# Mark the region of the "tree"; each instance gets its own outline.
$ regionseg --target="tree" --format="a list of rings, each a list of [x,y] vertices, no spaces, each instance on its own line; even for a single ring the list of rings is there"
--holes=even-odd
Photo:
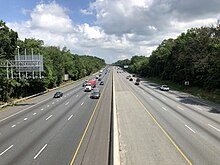
[[[16,49],[17,45],[16,44],[18,37],[18,36],[17,32],[15,32],[7,27],[5,23],[1,19],[0,21],[0,59],[14,59],[14,53]]]

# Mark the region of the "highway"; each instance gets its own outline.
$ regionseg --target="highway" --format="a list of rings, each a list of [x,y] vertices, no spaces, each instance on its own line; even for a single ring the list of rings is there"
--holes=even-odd
[[[103,72],[102,79],[105,83],[103,86],[97,85],[101,92],[101,97],[98,99],[90,99],[90,92],[84,92],[82,85],[84,80],[79,81],[67,86],[37,97],[28,100],[17,105],[0,111],[0,165],[52,165],[85,164],[97,162],[100,164],[108,164],[109,154],[109,138],[111,106],[112,88],[112,73],[104,74]],[[53,98],[55,91],[61,91],[65,94],[60,98]]]
[[[140,85],[134,85],[134,81],[130,81],[125,77],[130,74],[125,72],[117,73],[115,68],[114,73],[114,79],[117,111],[119,124],[119,131],[121,165],[130,165],[135,164],[139,165],[146,164],[186,164],[209,165],[220,165],[220,117],[219,115],[220,109],[214,105],[210,104],[186,94],[172,90],[168,91],[160,91],[157,85],[143,80]]]
[[[90,99],[90,92],[84,92],[82,85],[85,79],[93,78],[94,75],[66,86],[20,103],[19,104],[0,111],[0,164],[3,165],[74,165],[83,164],[81,165],[96,164],[105,165],[109,164],[111,111],[112,109],[112,81],[114,84],[114,90],[118,125],[119,131],[120,153],[120,159],[121,165],[166,164],[172,165],[181,164],[218,165],[220,161],[220,124],[219,107],[184,93],[171,90],[167,92],[159,90],[156,84],[146,81],[141,81],[140,85],[134,85],[134,81],[129,81],[126,77],[128,73],[117,73],[116,69],[109,73],[102,74],[103,86],[97,85],[101,90],[101,97],[98,99]],[[55,91],[62,91],[64,94],[62,98],[53,98]]]

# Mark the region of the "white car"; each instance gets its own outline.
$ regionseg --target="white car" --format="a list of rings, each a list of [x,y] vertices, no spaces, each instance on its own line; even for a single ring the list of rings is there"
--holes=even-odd
[[[160,88],[160,90],[165,91],[169,91],[169,87],[166,85],[162,85]]]
[[[91,92],[92,90],[92,89],[91,85],[86,85],[84,91],[87,92]]]

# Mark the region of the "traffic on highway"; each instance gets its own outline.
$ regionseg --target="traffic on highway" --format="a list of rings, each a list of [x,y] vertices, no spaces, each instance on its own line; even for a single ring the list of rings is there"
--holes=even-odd
[[[161,86],[146,80],[117,67],[109,67],[97,73],[70,84],[37,97],[32,98],[0,111],[0,165],[9,165],[50,164],[57,165],[64,164],[68,165],[79,164],[111,164],[115,163],[128,165],[139,164],[207,164],[217,165],[220,161],[220,122],[219,109],[218,105],[209,103],[185,93],[179,92],[172,89],[165,85]],[[116,120],[114,123],[111,114],[116,113]],[[111,130],[115,124],[118,129]],[[118,143],[113,143],[118,137]],[[118,148],[118,153],[113,149]]]

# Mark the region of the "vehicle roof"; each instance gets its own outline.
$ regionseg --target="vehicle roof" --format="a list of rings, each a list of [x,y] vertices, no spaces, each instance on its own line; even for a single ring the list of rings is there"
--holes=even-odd
[[[99,92],[101,90],[98,88],[94,88],[93,91],[95,92]]]

